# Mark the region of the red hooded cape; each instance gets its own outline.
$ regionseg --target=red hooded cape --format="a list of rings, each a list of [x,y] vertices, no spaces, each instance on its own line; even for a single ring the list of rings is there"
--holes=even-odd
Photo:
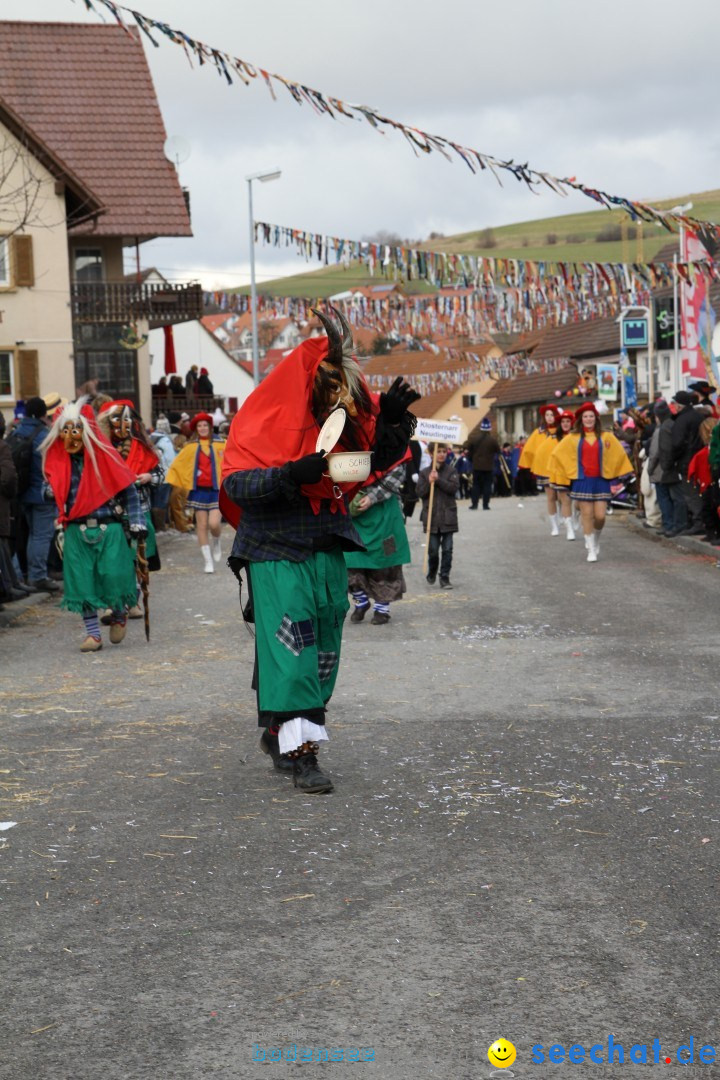
[[[150,473],[158,465],[159,459],[158,455],[152,450],[144,445],[140,440],[133,438],[131,442],[131,446],[127,457],[125,461],[129,469],[134,473],[136,477],[143,473]]]
[[[311,411],[313,386],[318,366],[328,353],[327,337],[310,338],[289,354],[263,381],[246,400],[233,420],[224,453],[222,479],[237,471],[278,466],[315,452],[320,427]],[[318,514],[322,499],[330,500],[332,509],[346,513],[344,501],[335,498],[333,487],[338,487],[351,498],[362,484],[335,484],[326,476],[318,484],[301,486],[302,493],[309,498],[314,512]],[[369,450],[374,446],[376,421],[379,410],[378,396],[371,394],[372,415],[358,416],[360,450]],[[220,508],[226,519],[236,528],[241,516],[241,509],[229,499],[220,487]]]
[[[136,476],[128,467],[119,454],[100,433],[91,410],[82,409],[84,423],[89,423],[102,445],[93,444],[99,472],[99,476],[86,451],[84,466],[76,499],[69,514],[66,513],[66,504],[70,487],[71,473],[71,457],[65,449],[62,440],[58,437],[48,449],[44,464],[44,473],[53,493],[58,509],[58,522],[62,524],[87,516],[114,496],[135,482]]]

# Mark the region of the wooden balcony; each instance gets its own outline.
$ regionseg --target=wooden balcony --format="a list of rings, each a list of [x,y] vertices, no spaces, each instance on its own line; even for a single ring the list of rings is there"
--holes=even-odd
[[[199,284],[181,285],[136,283],[121,282],[115,283],[89,283],[73,282],[71,286],[72,322],[87,324],[114,323],[128,323],[147,319],[150,329],[198,319],[203,315],[203,302],[202,289]]]

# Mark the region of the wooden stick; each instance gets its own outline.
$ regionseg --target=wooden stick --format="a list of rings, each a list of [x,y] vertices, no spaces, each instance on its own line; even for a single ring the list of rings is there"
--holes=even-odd
[[[429,555],[429,541],[435,486],[434,481],[431,481],[430,486],[426,532],[426,536],[425,551],[423,567],[423,574],[427,576]],[[434,445],[431,471],[436,471],[437,442]]]

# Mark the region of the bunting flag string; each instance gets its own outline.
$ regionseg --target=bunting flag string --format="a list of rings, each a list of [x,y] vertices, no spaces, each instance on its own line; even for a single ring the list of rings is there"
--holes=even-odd
[[[529,332],[605,316],[617,315],[623,306],[649,304],[650,293],[646,290],[632,294],[624,291],[602,297],[577,299],[573,294],[558,289],[553,297],[541,296],[539,290],[500,288],[493,285],[483,289],[451,290],[435,295],[407,296],[397,293],[376,297],[357,292],[347,301],[335,297],[332,302],[343,309],[351,326],[372,329],[378,334],[416,339],[439,335],[469,337],[475,340],[487,340],[491,334]],[[309,310],[323,298],[266,297],[261,294],[257,298],[258,315],[270,319],[290,316],[303,322],[312,317]],[[219,291],[204,293],[205,306],[241,314],[250,311],[250,296]]]
[[[606,192],[580,182],[574,177],[560,178],[511,159],[503,160],[438,135],[434,135],[386,116],[365,105],[352,104],[265,69],[191,37],[183,31],[112,0],[84,0],[86,9],[97,14],[97,5],[106,8],[121,25],[128,29],[123,15],[130,17],[155,48],[160,45],[153,32],[182,47],[191,63],[193,56],[200,66],[211,64],[230,86],[237,77],[246,87],[261,76],[273,99],[277,100],[274,84],[284,87],[299,105],[307,104],[318,114],[335,119],[339,117],[366,122],[376,130],[392,129],[403,135],[416,156],[439,153],[449,161],[460,160],[474,173],[489,170],[502,187],[501,173],[509,174],[536,194],[545,187],[564,198],[572,191],[582,194],[607,209],[619,209],[635,220],[655,222],[673,233],[684,226],[717,239],[719,227],[714,223]]]

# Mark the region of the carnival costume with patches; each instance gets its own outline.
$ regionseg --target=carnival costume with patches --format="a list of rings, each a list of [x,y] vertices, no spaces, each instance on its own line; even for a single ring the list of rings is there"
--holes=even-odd
[[[316,446],[321,424],[339,404],[347,411],[347,421],[336,450],[373,451],[373,468],[384,472],[404,456],[415,422],[406,407],[420,397],[399,379],[380,397],[370,394],[352,352],[352,337],[343,317],[337,312],[343,334],[326,316],[320,316],[329,336],[309,339],[287,356],[248,398],[233,421],[224,458],[221,506],[226,517],[237,529],[230,562],[234,570],[246,568],[256,627],[256,658],[253,684],[257,695],[259,725],[265,728],[260,745],[279,769],[293,768],[296,787],[313,793],[332,790],[332,782],[319,771],[316,755],[319,742],[326,740],[325,711],[337,678],[343,622],[348,606],[344,552],[364,550],[347,505],[360,485],[333,482],[326,473],[327,464]]]
[[[348,587],[355,604],[355,610],[350,618],[354,622],[362,621],[370,606],[370,598],[376,603],[372,621],[376,625],[390,621],[389,603],[402,599],[406,586],[402,566],[411,562],[410,552],[400,498],[406,472],[404,463],[383,474],[374,474],[365,481],[362,488],[352,500],[349,508],[366,551],[361,553],[345,552],[345,560],[348,570]],[[370,506],[364,510],[359,506],[363,498],[370,499]]]
[[[115,449],[99,432],[92,408],[73,402],[61,411],[42,446],[44,476],[58,510],[57,522],[63,537],[64,608],[82,614],[87,636],[81,647],[83,651],[97,651],[102,645],[97,608],[109,608],[112,612],[110,640],[115,645],[125,637],[126,608],[136,602],[136,581],[134,559],[127,537],[145,538],[145,522],[135,486],[135,476]]]
[[[219,529],[220,521],[219,510],[219,493],[221,484],[225,441],[213,436],[213,417],[205,411],[194,416],[190,423],[192,438],[179,452],[168,471],[167,483],[188,493],[186,506],[195,510],[198,539],[204,560],[206,573],[214,572],[214,562],[219,562],[221,557]],[[207,522],[211,513],[218,523],[210,525],[211,545],[205,544],[201,535],[200,522]],[[209,430],[208,437],[200,437],[197,432],[199,422],[207,423]],[[207,514],[208,518],[198,519],[198,514]],[[207,524],[201,527],[207,532]]]

